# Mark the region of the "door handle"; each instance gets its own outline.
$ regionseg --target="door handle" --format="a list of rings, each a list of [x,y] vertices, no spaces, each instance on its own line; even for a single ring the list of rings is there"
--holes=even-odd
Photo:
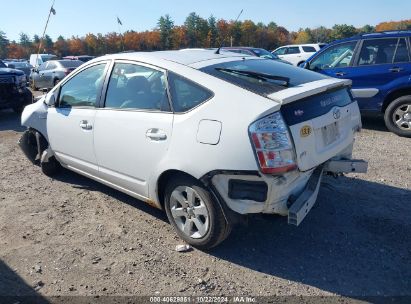
[[[334,74],[337,75],[335,76],[341,77],[347,74],[348,73],[342,72],[338,72]]]
[[[394,67],[388,70],[393,73],[397,73],[402,71],[405,69],[398,67]]]
[[[87,120],[82,120],[80,123],[80,128],[84,129],[85,130],[92,130],[92,125],[90,123],[89,124]]]
[[[167,136],[165,132],[159,129],[154,128],[152,129],[147,130],[146,135],[146,137],[154,141],[159,141],[166,140],[167,138]]]

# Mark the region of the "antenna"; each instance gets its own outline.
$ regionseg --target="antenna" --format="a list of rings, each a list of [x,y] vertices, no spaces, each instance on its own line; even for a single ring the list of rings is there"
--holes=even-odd
[[[220,54],[220,51],[223,46],[224,40],[225,39],[223,39],[220,44],[219,48],[216,50],[215,54]],[[243,13],[243,9],[242,8],[236,19],[234,22],[235,23],[236,23],[242,14]],[[230,42],[231,42],[230,44],[232,48],[232,36],[230,36]]]

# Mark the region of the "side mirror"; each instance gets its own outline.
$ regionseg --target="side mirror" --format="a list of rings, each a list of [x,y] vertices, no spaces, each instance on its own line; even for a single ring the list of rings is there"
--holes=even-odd
[[[54,94],[48,94],[45,99],[45,101],[44,101],[47,106],[51,107],[55,105],[56,101]]]
[[[310,65],[308,61],[305,62],[300,65],[301,68],[305,69],[309,69],[310,67]]]

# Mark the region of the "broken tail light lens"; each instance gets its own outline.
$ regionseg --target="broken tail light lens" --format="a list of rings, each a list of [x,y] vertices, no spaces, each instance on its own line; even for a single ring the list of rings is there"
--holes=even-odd
[[[276,112],[256,121],[250,125],[249,130],[255,153],[262,173],[267,174],[282,174],[296,169],[297,167],[295,159],[295,154],[293,144],[287,127],[280,113]]]

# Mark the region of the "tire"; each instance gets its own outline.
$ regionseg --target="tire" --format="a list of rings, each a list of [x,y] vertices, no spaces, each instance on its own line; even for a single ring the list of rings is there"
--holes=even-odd
[[[12,108],[13,111],[18,114],[22,113],[22,112],[24,109],[25,105],[18,105],[20,106],[16,106]]]
[[[31,80],[30,85],[31,89],[34,91],[38,91],[38,89],[35,85],[35,84],[34,80]]]
[[[205,250],[214,247],[226,239],[231,231],[231,223],[228,222],[219,203],[214,200],[210,192],[196,180],[185,176],[179,176],[172,179],[166,186],[164,200],[167,217],[181,239],[196,248]]]
[[[40,162],[41,169],[43,173],[47,176],[52,177],[59,173],[61,169],[61,166],[54,156],[47,161],[49,162]]]
[[[384,116],[384,120],[387,128],[392,132],[399,136],[406,137],[411,137],[411,95],[406,95],[408,96],[403,96],[396,99],[390,103],[385,111]]]

